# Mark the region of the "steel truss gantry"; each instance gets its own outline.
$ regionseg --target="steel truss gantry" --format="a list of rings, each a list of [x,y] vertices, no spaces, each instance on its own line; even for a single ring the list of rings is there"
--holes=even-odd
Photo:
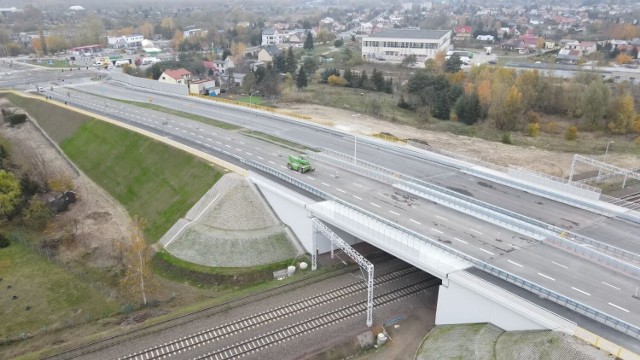
[[[360,267],[363,272],[366,272],[367,292],[367,313],[366,326],[371,327],[373,323],[373,297],[374,275],[374,265],[366,259],[319,220],[316,218],[312,218],[313,233],[312,238],[312,270],[317,270],[317,239],[318,233],[321,233],[329,239],[331,243],[331,256],[333,259],[333,246],[335,245],[354,260]]]

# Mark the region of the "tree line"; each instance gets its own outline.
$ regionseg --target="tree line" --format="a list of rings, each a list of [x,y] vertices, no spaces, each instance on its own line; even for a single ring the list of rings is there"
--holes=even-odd
[[[426,68],[418,71],[409,79],[407,85],[403,89],[398,106],[442,120],[454,120],[469,124],[480,122],[488,122],[497,129],[505,131],[523,130],[531,123],[540,122],[540,115],[553,115],[569,117],[577,128],[584,130],[604,130],[617,134],[640,132],[640,117],[636,111],[633,85],[625,84],[615,84],[603,80],[599,74],[586,72],[581,73],[569,80],[546,76],[536,70],[518,72],[512,69],[483,65],[474,67],[468,73],[458,70],[442,58],[427,61]]]

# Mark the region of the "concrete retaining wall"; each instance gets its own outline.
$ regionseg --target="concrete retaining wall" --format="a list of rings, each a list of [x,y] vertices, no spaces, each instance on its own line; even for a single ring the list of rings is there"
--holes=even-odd
[[[130,85],[144,88],[167,93],[178,95],[189,95],[189,93],[187,85],[182,85],[163,83],[156,80],[142,78],[131,76],[121,72],[117,68],[110,73],[110,75],[113,80],[123,82]]]

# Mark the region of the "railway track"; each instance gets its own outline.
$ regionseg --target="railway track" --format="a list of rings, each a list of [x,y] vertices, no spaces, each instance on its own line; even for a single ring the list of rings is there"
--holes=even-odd
[[[195,360],[224,360],[241,358],[277,344],[314,331],[351,317],[362,314],[366,309],[366,301],[361,301],[325,313],[298,323],[290,325],[227,347],[206,354],[195,358]],[[426,279],[406,286],[399,289],[392,290],[376,297],[374,301],[374,307],[380,307],[398,301],[421,292],[439,284],[440,280],[436,278]]]
[[[323,305],[331,303],[366,290],[366,284],[359,281],[319,294],[309,298],[293,302],[259,313],[243,318],[181,338],[119,358],[119,360],[143,360],[163,358],[215,341],[223,339],[235,334],[273,322],[308,310]],[[421,270],[413,267],[407,267],[378,276],[375,282],[376,287],[411,275]]]

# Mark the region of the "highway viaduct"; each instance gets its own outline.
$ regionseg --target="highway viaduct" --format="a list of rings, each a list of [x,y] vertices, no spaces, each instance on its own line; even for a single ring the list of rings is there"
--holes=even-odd
[[[318,159],[318,171],[312,175],[292,174],[283,169],[282,148],[247,137],[240,141],[237,134],[226,133],[219,129],[113,102],[94,96],[74,93],[69,103],[151,131],[169,138],[240,164],[252,170],[250,177],[260,188],[283,221],[291,226],[310,253],[314,253],[312,217],[316,217],[351,234],[349,242],[366,241],[442,279],[437,321],[443,323],[489,321],[508,330],[551,328],[575,333],[577,324],[558,315],[568,315],[548,301],[542,303],[532,298],[551,299],[591,317],[604,316],[609,325],[625,324],[626,336],[616,333],[607,334],[633,350],[634,334],[638,322],[639,306],[631,292],[638,279],[635,269],[638,226],[633,220],[636,215],[609,204],[604,204],[568,187],[569,192],[541,190],[533,183],[414,149],[401,148],[360,137],[359,159],[348,159],[349,152],[355,141],[352,136],[267,114],[154,94],[155,102],[162,98],[165,106],[184,109],[188,101],[190,111],[320,148],[317,143],[331,146],[318,153],[325,159]],[[561,229],[596,242],[580,246],[614,258],[611,263],[605,263],[594,253],[578,253],[569,246],[545,241],[551,232],[540,231],[540,224],[522,224],[517,215],[529,216],[554,229]],[[131,98],[150,95],[118,87],[113,95]],[[473,216],[484,203],[509,212],[500,214],[489,212]],[[473,197],[463,199],[448,198],[447,189]],[[329,243],[319,239],[317,251],[328,251]],[[89,87],[85,90],[105,95],[104,88]],[[545,207],[534,214],[529,203]],[[255,152],[264,156],[250,153],[257,145],[265,148]],[[314,195],[308,198],[291,189]],[[281,184],[264,179],[264,173]],[[424,189],[427,184],[437,185],[436,189]],[[523,294],[513,284],[530,291]],[[615,234],[615,243],[610,242],[610,234]],[[479,204],[470,204],[468,200],[478,200]],[[593,289],[594,283],[605,290]]]

